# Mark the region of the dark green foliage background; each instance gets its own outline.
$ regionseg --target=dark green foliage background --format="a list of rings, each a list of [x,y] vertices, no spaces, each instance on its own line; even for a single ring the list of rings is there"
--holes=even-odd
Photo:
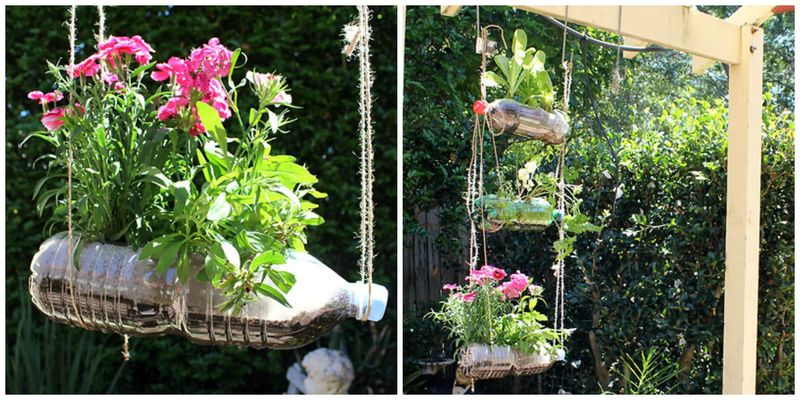
[[[347,321],[316,343],[295,351],[259,351],[229,347],[200,347],[180,337],[132,338],[132,359],[115,379],[122,363],[120,337],[98,333],[81,333],[79,329],[46,323],[54,333],[40,334],[45,318],[35,310],[30,317],[23,316],[30,302],[26,287],[31,257],[43,238],[44,218],[37,217],[31,198],[34,183],[45,174],[40,165],[32,169],[31,162],[48,148],[33,140],[20,149],[19,144],[26,134],[39,129],[38,105],[26,98],[27,91],[48,89],[45,59],[63,64],[67,58],[66,7],[6,7],[6,307],[7,390],[12,392],[75,391],[134,393],[259,393],[284,391],[288,385],[284,375],[288,366],[319,345],[346,349],[357,368],[351,393],[394,393],[396,385],[396,288],[396,8],[374,7],[372,54],[376,82],[374,87],[375,159],[376,244],[375,281],[390,289],[390,305],[382,322],[375,324]],[[170,55],[183,57],[215,35],[230,49],[241,47],[248,57],[247,67],[286,75],[297,109],[292,115],[299,119],[273,143],[274,151],[294,155],[319,177],[318,189],[330,194],[318,210],[327,223],[310,231],[307,249],[350,281],[358,279],[358,204],[360,190],[358,176],[358,63],[341,55],[341,28],[358,14],[355,7],[106,7],[107,33],[117,35],[140,35],[156,49],[154,59],[164,63]],[[55,337],[68,341],[79,338],[101,360],[90,386],[74,384],[85,380],[83,369],[69,366],[74,359],[68,350],[58,349],[39,352],[40,343]],[[97,18],[95,7],[78,7],[78,61],[90,54],[95,45],[92,34]],[[12,368],[15,353],[46,364],[15,375]],[[19,340],[21,322],[32,325],[32,335]],[[72,376],[44,371],[78,369]]]
[[[568,362],[532,379],[479,382],[478,392],[556,393],[561,389],[574,393],[599,393],[602,381],[609,381],[612,392],[623,389],[612,372],[609,380],[603,374],[619,366],[620,357],[654,347],[668,361],[691,368],[679,380],[678,393],[717,393],[721,392],[724,280],[727,96],[727,72],[719,63],[703,76],[690,75],[690,56],[676,52],[645,54],[621,62],[625,77],[618,95],[611,95],[609,89],[616,53],[569,36],[567,56],[574,51],[573,81],[570,108],[572,130],[566,163],[575,172],[569,181],[583,185],[584,212],[596,217],[606,211],[611,214],[602,235],[583,234],[575,245],[576,255],[567,260],[567,326],[578,328],[569,343]],[[457,254],[466,224],[463,201],[473,119],[470,105],[477,98],[480,57],[474,53],[476,7],[464,7],[455,18],[440,16],[438,7],[409,7],[407,16],[404,109],[404,234],[426,235],[426,229],[415,222],[414,211],[441,207],[442,234],[436,239],[441,254]],[[758,366],[758,393],[794,393],[794,14],[782,14],[765,23],[764,108]],[[554,259],[551,246],[557,235],[553,227],[542,233],[499,232],[488,236],[489,262],[499,267],[526,272],[553,297],[554,283],[550,269]],[[509,45],[514,29],[525,29],[529,45],[545,51],[560,105],[563,74],[561,67],[562,31],[539,16],[505,7],[480,7],[481,24],[502,26]],[[450,392],[446,383],[419,378],[414,360],[435,355],[446,340],[438,327],[422,317],[433,304],[418,304],[404,312],[404,389],[413,392]],[[486,191],[491,192],[496,186],[491,140],[486,139]],[[509,179],[524,162],[500,156]],[[703,11],[725,18],[738,7],[700,7]],[[594,37],[616,42],[617,36],[579,26]],[[507,135],[500,135],[497,143],[500,153],[509,145]],[[599,361],[591,354],[590,334],[595,335]],[[552,164],[540,166],[540,170],[554,171]],[[622,196],[616,199],[616,188],[622,186]]]

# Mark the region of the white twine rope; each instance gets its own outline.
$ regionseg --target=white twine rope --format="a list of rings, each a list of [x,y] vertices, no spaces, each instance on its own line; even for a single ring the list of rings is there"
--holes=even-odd
[[[359,108],[361,117],[359,127],[359,133],[361,150],[360,159],[361,192],[360,209],[361,218],[360,227],[360,247],[361,253],[359,263],[362,283],[367,281],[370,302],[364,317],[367,318],[371,304],[371,295],[373,279],[374,239],[374,212],[373,193],[374,173],[373,160],[374,156],[373,147],[373,127],[371,117],[372,98],[371,91],[373,80],[373,75],[371,69],[369,43],[371,35],[371,29],[369,25],[370,11],[366,5],[358,6],[359,16],[358,22],[360,38],[357,45],[360,69],[360,104]]]
[[[67,257],[67,262],[69,285],[70,297],[73,309],[77,318],[77,322],[81,327],[86,328],[84,321],[77,305],[74,291],[73,276],[74,263],[73,260],[73,238],[72,215],[72,174],[73,152],[72,146],[71,133],[67,133],[67,221],[68,229],[67,236],[68,240]],[[69,52],[69,57],[70,67],[74,66],[75,60],[76,13],[76,6],[70,6],[68,28]],[[70,90],[70,104],[73,104],[72,93]],[[69,316],[69,311],[66,315]]]
[[[98,14],[98,26],[97,39],[98,43],[104,42],[105,30],[105,16],[103,6],[97,6]]]

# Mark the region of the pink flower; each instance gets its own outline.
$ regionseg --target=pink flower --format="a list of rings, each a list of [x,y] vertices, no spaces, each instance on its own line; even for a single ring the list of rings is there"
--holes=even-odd
[[[482,285],[484,281],[494,280],[495,281],[499,281],[506,277],[506,272],[502,269],[489,265],[484,265],[478,270],[473,270],[470,274],[466,279],[471,282],[480,285]]]
[[[136,61],[141,65],[148,63],[152,58],[151,52],[154,52],[153,48],[140,37],[138,35],[131,37],[117,36],[111,36],[104,42],[98,46],[98,55],[105,60],[111,65],[115,65],[114,57],[121,58],[121,55],[126,54],[133,55]]]
[[[56,108],[49,111],[44,114],[41,119],[41,123],[45,126],[45,128],[51,131],[55,130],[61,127],[64,123],[63,118],[65,114],[65,108]]]
[[[119,81],[119,78],[115,74],[108,72],[106,72],[102,74],[102,79],[106,84],[110,85],[115,83]]]
[[[188,133],[190,136],[194,137],[198,136],[203,133],[207,131],[206,130],[202,124],[201,122],[195,122],[197,123],[193,124]]]
[[[38,100],[39,104],[54,103],[63,99],[63,95],[60,91],[55,91],[45,94],[40,91],[33,91],[28,94],[28,98],[32,100]]]
[[[88,58],[76,65],[72,65],[67,67],[67,72],[70,77],[74,78],[78,78],[82,75],[86,77],[90,77],[96,74],[100,69],[100,65],[98,64],[99,56],[95,54],[88,57]]]
[[[526,290],[529,284],[529,278],[525,275],[518,271],[516,273],[511,275],[508,282],[504,282],[499,289],[503,295],[503,300],[519,298],[522,292]]]
[[[178,84],[186,86],[192,86],[193,82],[191,74],[185,61],[177,57],[170,57],[167,63],[160,63],[155,65],[158,71],[154,71],[151,75],[151,78],[156,81],[164,81],[169,79],[174,76]]]
[[[459,288],[459,286],[455,284],[446,284],[443,286],[443,290],[453,291],[454,290],[458,290]]]
[[[460,296],[461,300],[462,300],[465,302],[470,303],[474,301],[477,294],[476,292],[469,292],[471,293],[464,294]]]
[[[151,78],[156,81],[166,81],[174,78],[174,97],[159,109],[158,118],[164,121],[179,116],[181,117],[180,126],[188,129],[188,133],[192,136],[196,136],[206,131],[199,119],[194,101],[199,100],[212,106],[218,113],[222,121],[229,118],[232,114],[228,100],[228,95],[219,78],[223,76],[227,76],[231,65],[231,59],[232,52],[220,44],[218,38],[212,38],[207,44],[200,48],[194,49],[186,60],[171,56],[167,63],[160,63],[156,65],[157,70],[151,74]],[[188,113],[181,112],[185,108],[190,108]],[[188,100],[192,98],[192,105]]]
[[[194,49],[190,54],[188,61],[192,69],[196,71],[200,70],[212,77],[222,77],[227,76],[230,70],[232,52],[225,47],[221,45],[218,38],[211,38],[206,45],[200,48]]]
[[[273,81],[279,80],[280,76],[269,73],[259,73],[252,71],[248,71],[246,75],[246,79],[250,81],[257,89],[265,88]]]
[[[157,116],[161,121],[165,121],[173,117],[178,114],[179,108],[187,106],[189,102],[186,98],[182,97],[173,97],[168,100],[166,104],[160,107]]]
[[[280,103],[291,104],[292,102],[292,96],[283,91],[279,93],[270,101],[273,103]]]

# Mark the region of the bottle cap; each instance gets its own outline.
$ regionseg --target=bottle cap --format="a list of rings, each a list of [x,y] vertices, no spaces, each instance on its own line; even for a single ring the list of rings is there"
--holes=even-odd
[[[388,299],[388,291],[384,286],[372,283],[371,294],[369,285],[368,283],[355,282],[354,284],[354,303],[358,308],[356,319],[364,319],[365,313],[370,312],[365,318],[370,321],[380,321],[383,317]]]

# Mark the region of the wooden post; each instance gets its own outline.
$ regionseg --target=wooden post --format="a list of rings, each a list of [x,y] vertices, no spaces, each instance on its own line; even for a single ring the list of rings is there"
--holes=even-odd
[[[741,30],[740,63],[730,66],[727,183],[726,257],[724,314],[723,365],[723,394],[755,394],[756,364],[759,249],[761,151],[761,115],[762,93],[763,30],[753,26],[743,26]]]

